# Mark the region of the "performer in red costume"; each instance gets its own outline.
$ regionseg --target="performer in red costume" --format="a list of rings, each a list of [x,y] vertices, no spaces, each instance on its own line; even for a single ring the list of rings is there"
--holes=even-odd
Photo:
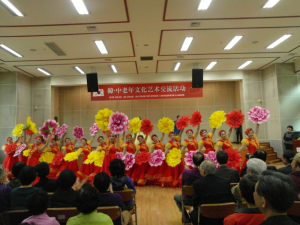
[[[16,142],[15,143],[11,137],[7,137],[6,140],[7,144],[6,144],[2,146],[2,150],[6,153],[6,156],[4,160],[3,165],[4,169],[6,169],[10,172],[11,172],[13,164],[19,161],[18,156],[15,156],[14,158],[15,150],[16,150],[18,146]]]
[[[203,138],[199,141],[198,146],[199,146],[198,151],[200,152],[204,146],[205,148],[205,154],[206,154],[210,151],[215,151],[214,147],[214,143],[212,139],[214,135],[216,129],[214,128],[211,133],[208,133],[206,129],[202,129],[200,132],[200,136]]]
[[[136,155],[136,144],[135,146],[134,140],[136,140],[136,135],[137,135],[135,132],[133,139],[132,137],[132,133],[131,135],[130,133],[125,136],[126,140],[125,144],[123,146],[123,152],[124,154],[129,153]],[[131,168],[130,169],[126,171],[126,175],[129,176],[133,173],[132,172],[133,167]]]
[[[186,134],[188,138],[183,141],[182,144],[183,148],[182,146],[182,153],[186,151],[187,148],[189,152],[190,151],[194,151],[198,149],[198,144],[196,139],[200,129],[200,123],[197,127],[197,130],[195,134],[193,134],[193,130],[191,129],[186,130]],[[184,127],[181,131],[181,134],[184,129]]]
[[[56,141],[55,138],[51,138],[50,141],[50,146],[51,152],[55,154],[56,155],[61,152],[61,146],[62,148],[61,144],[62,145],[60,141]],[[61,165],[54,165],[51,163],[50,162],[49,169],[50,167],[50,172],[48,176],[50,178],[55,178],[55,177],[58,172]]]

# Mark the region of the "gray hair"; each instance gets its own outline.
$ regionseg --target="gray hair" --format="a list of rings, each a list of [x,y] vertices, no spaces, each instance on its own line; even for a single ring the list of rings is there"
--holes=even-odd
[[[251,171],[253,175],[254,174],[260,175],[263,171],[267,170],[267,166],[265,162],[263,160],[256,158],[252,158],[248,160],[247,165],[247,169]]]
[[[215,174],[217,170],[216,167],[215,163],[211,160],[207,159],[208,160],[205,160],[201,163],[200,168],[201,169],[203,169],[204,170],[206,175],[210,175]]]

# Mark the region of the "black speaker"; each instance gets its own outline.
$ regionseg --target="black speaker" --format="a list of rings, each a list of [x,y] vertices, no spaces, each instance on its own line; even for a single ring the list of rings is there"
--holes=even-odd
[[[203,86],[203,69],[192,69],[192,88],[202,88]]]
[[[88,92],[98,92],[98,80],[97,73],[88,73],[87,75],[86,73],[87,85]]]

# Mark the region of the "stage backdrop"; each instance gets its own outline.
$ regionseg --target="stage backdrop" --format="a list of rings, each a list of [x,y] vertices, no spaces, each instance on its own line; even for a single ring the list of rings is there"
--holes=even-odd
[[[91,101],[116,100],[126,100],[149,99],[157,99],[180,98],[194,98],[203,97],[202,88],[192,88],[192,82],[182,82],[180,83],[158,83],[136,84],[131,84],[109,85],[99,85],[99,91],[91,93]]]

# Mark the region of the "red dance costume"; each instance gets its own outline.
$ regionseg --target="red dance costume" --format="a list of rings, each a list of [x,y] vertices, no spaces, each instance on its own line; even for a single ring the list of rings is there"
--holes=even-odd
[[[115,144],[114,143],[112,144],[109,143],[107,146],[106,151],[106,153],[103,164],[103,171],[107,173],[110,176],[109,166],[111,161],[116,158],[115,152],[116,153],[121,151],[121,147],[115,148]]]
[[[99,173],[102,172],[103,172],[104,168],[103,164],[105,163],[103,161],[102,167],[97,166],[93,163],[91,164],[93,171],[90,175],[89,180],[89,182],[92,182],[94,180],[94,176]],[[106,143],[102,145],[100,143],[96,149],[96,151],[103,152],[101,151],[106,151],[107,147],[107,144]]]
[[[39,163],[40,163],[39,159],[42,153],[47,151],[47,146],[43,151],[39,152],[38,149],[42,147],[43,147],[44,144],[41,143],[41,144],[37,146],[34,144],[29,144],[30,149],[28,158],[27,162],[27,166],[34,166]]]
[[[250,138],[243,139],[241,142],[241,144],[247,146],[248,150],[250,154],[254,154],[255,151],[260,148],[259,142],[258,142],[256,134],[255,135],[254,133],[252,141]],[[246,158],[243,163],[242,168],[244,168],[245,167],[248,160],[247,158]]]
[[[81,167],[80,171],[77,172],[77,177],[82,180],[83,179],[88,179],[90,176],[94,171],[94,166],[91,164],[87,164],[83,163]],[[89,154],[91,153],[92,149],[90,145],[91,142],[89,140],[86,144],[86,146],[78,148],[80,152],[81,150],[84,155],[83,162],[87,159]]]
[[[5,144],[2,148],[3,151],[7,154],[5,158],[3,163],[3,167],[9,171],[9,173],[12,169],[13,164],[19,161],[18,156],[16,156],[14,157],[15,150],[16,150],[18,145],[14,142],[10,144]]]
[[[64,169],[69,169],[74,171],[75,175],[77,173],[79,169],[78,168],[78,164],[77,160],[70,161],[72,162],[66,161],[64,160],[57,174],[56,173],[56,177],[58,177],[61,171],[66,170]],[[67,153],[71,153],[74,152],[75,148],[74,147],[74,141],[72,141],[70,145],[66,144],[67,145],[63,146],[61,150]]]
[[[135,143],[133,142],[131,143],[127,142],[123,145],[123,149],[126,145],[126,152],[128,153],[135,154],[136,148]],[[130,169],[126,171],[126,175],[129,176],[133,173],[132,172],[133,167],[131,168]]]
[[[55,177],[58,172],[61,165],[54,165],[51,163],[49,164],[50,172],[48,176],[50,178],[55,178]],[[60,151],[60,142],[58,142],[55,146],[51,145],[50,146],[51,152],[55,154],[59,153]]]
[[[186,139],[182,142],[182,145],[186,147],[187,147],[188,151],[194,151],[198,149],[198,144],[196,138],[195,139],[196,134],[194,134],[192,138],[193,138],[192,140]],[[180,150],[180,147],[179,148]]]
[[[133,165],[132,172],[130,176],[133,182],[137,183],[137,185],[145,186],[146,181],[145,176],[149,167],[149,164],[147,163],[142,163],[141,165],[135,164]],[[149,151],[148,147],[146,143],[140,144],[142,143],[139,143],[137,149],[137,151],[139,147],[140,152],[149,152]]]
[[[19,161],[24,162],[26,165],[27,163],[28,157],[23,155],[23,151],[24,151],[28,149],[27,147],[20,153],[19,157]],[[22,145],[24,143],[20,142],[16,145],[18,145],[18,147]]]
[[[214,144],[214,143],[212,139],[212,133],[208,133],[208,134],[207,138],[201,138],[203,139],[199,141],[198,146],[202,146],[200,145],[204,144],[204,146],[206,150],[205,149],[205,154],[206,154],[210,151],[214,151],[215,153]]]

